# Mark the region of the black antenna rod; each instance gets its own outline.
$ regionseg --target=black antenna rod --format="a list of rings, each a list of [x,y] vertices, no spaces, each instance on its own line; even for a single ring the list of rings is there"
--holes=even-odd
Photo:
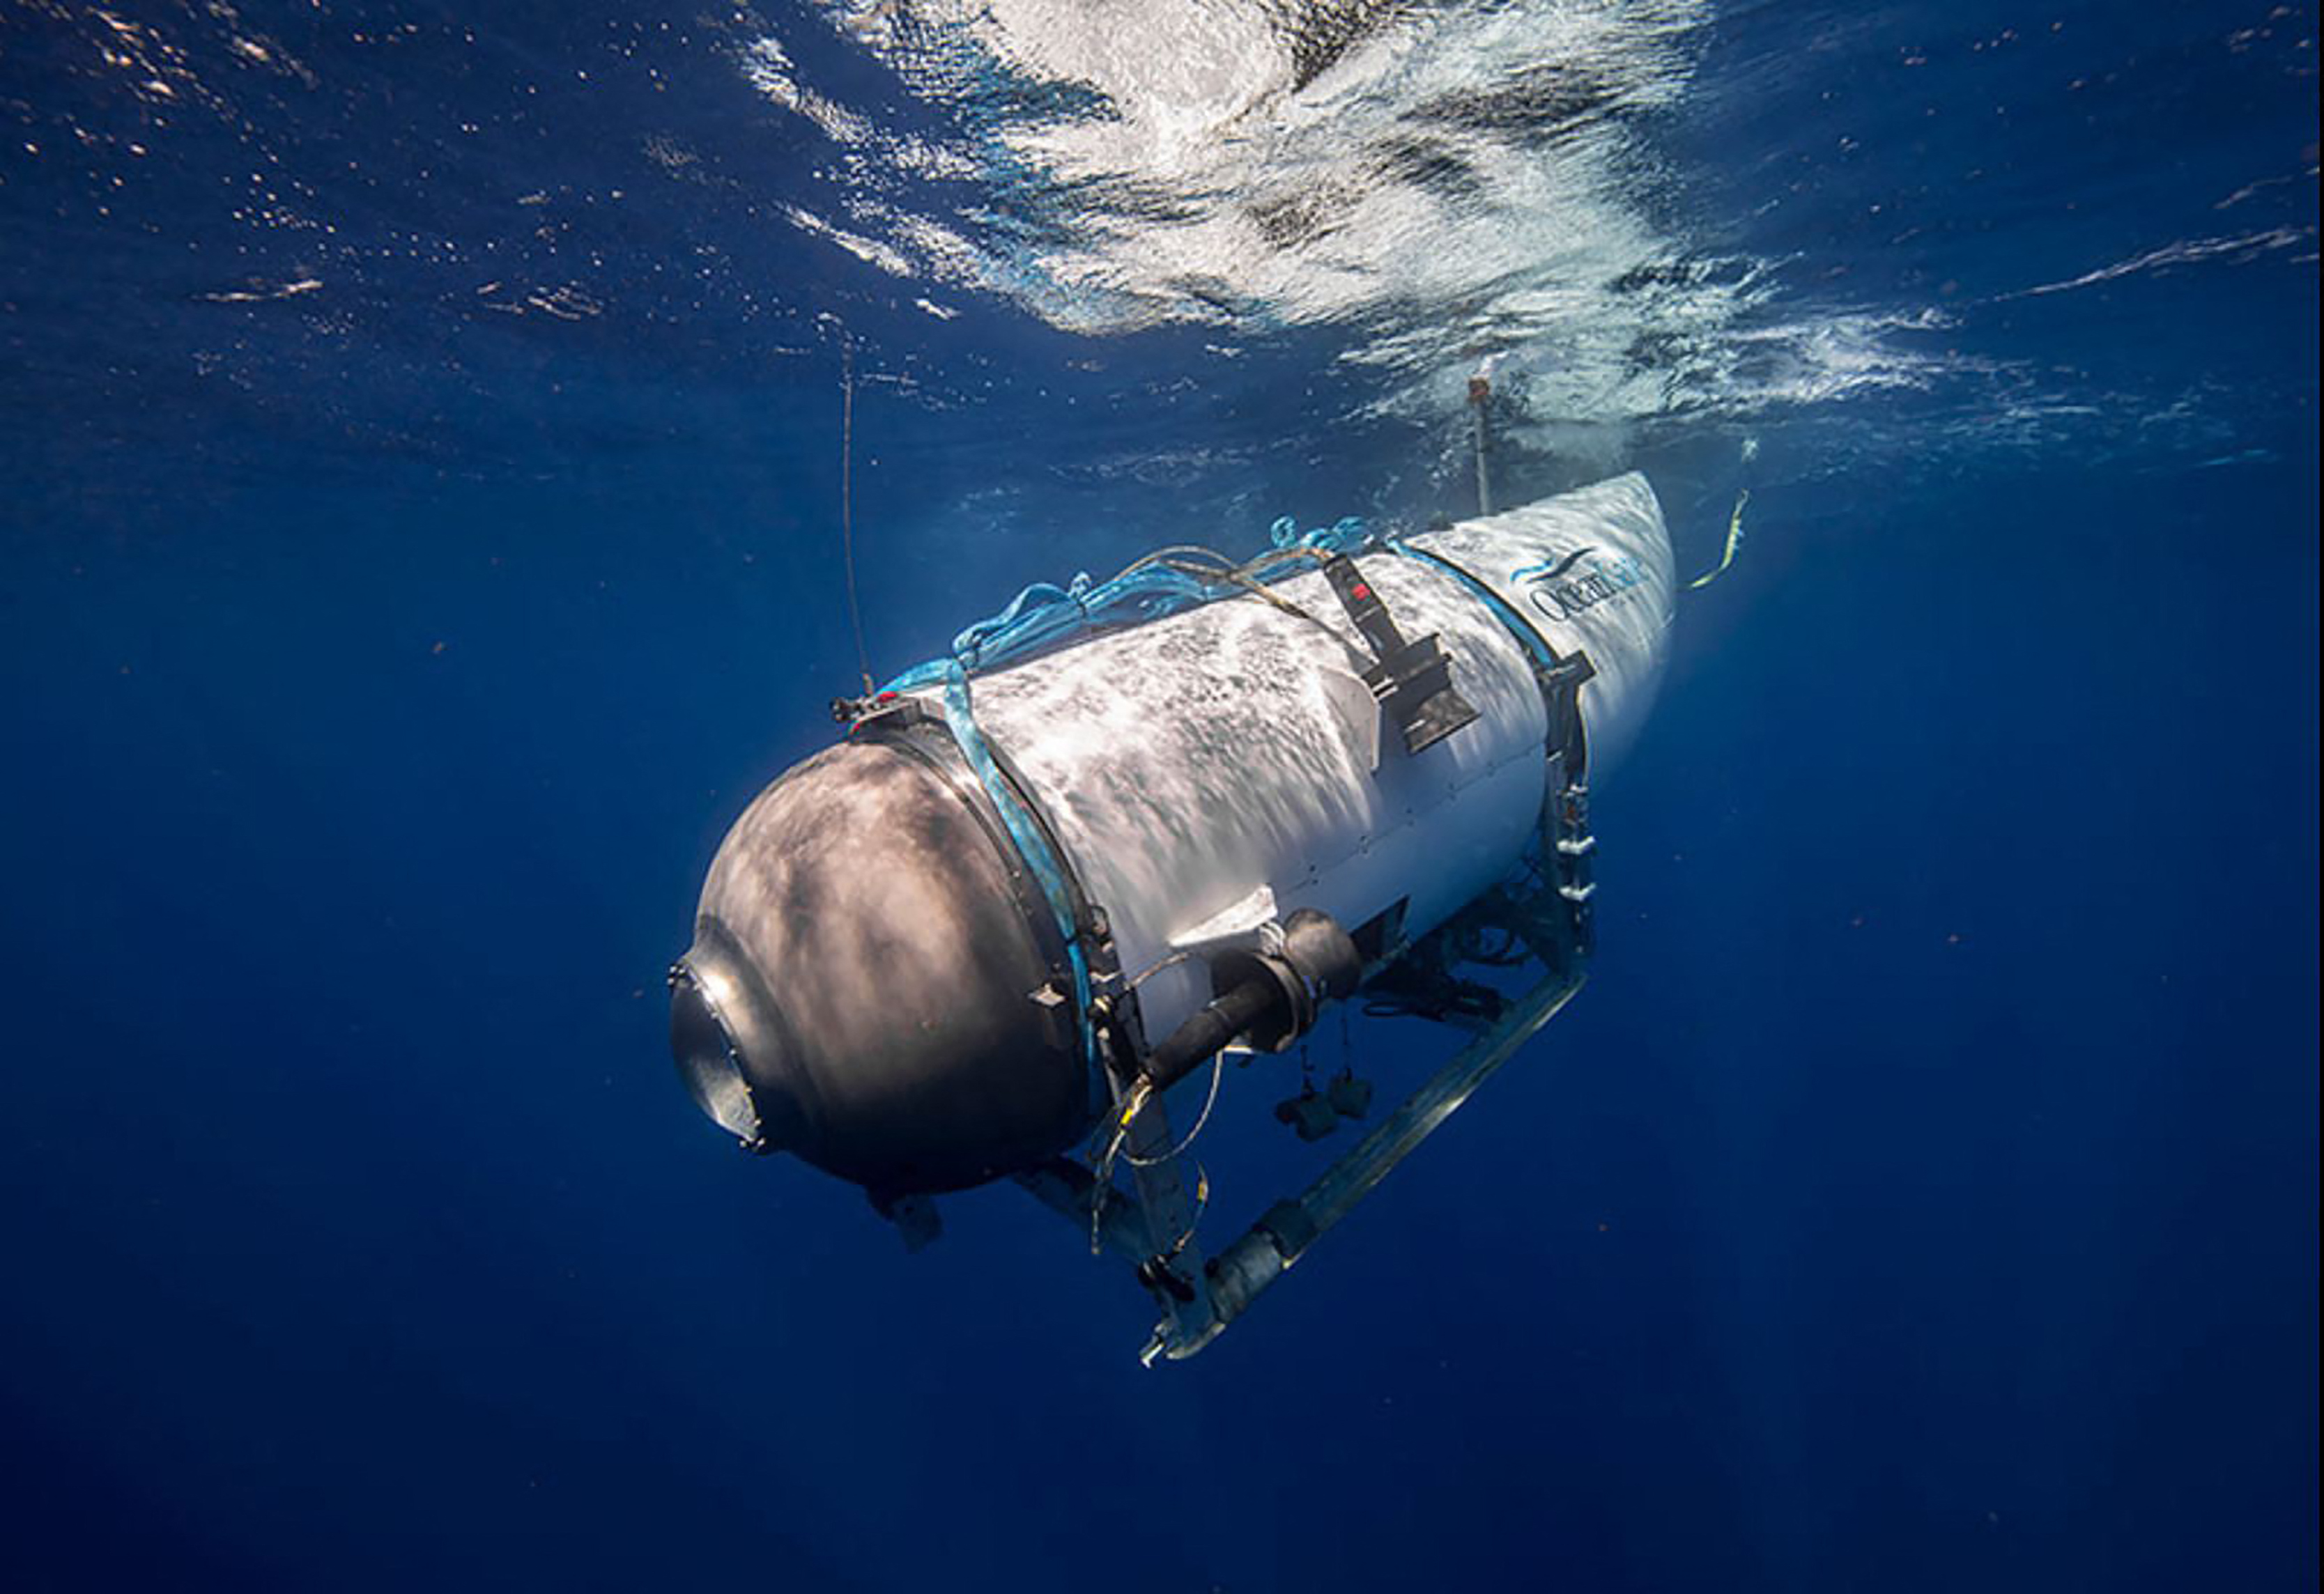
[[[1468,381],[1468,395],[1474,415],[1474,446],[1478,508],[1480,516],[1493,512],[1489,469],[1490,440],[1488,414],[1488,404],[1491,392],[1490,378],[1487,371],[1481,368]]]
[[[843,553],[847,599],[864,693],[867,698],[874,694],[875,686],[870,668],[858,594],[853,548],[852,521],[852,444],[853,396],[852,344],[843,326],[841,332],[843,362],[843,398],[841,464]]]

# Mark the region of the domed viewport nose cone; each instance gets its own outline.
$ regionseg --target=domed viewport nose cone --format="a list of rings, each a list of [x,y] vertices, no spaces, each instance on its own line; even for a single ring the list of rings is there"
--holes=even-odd
[[[763,1153],[795,1147],[802,1138],[803,1113],[788,1079],[778,1012],[721,933],[707,926],[706,932],[669,972],[672,997],[670,1039],[672,1055],[682,1081],[704,1113],[752,1151]],[[757,1065],[746,1071],[746,1057]]]
[[[829,750],[780,777],[756,798],[721,843],[697,909],[695,944],[673,973],[672,1047],[681,1075],[702,1110],[749,1147],[785,1151],[882,1197],[961,1189],[1013,1172],[1071,1146],[1094,1110],[1076,1027],[1059,992],[1063,953],[980,788],[942,733],[908,743],[859,738]]]

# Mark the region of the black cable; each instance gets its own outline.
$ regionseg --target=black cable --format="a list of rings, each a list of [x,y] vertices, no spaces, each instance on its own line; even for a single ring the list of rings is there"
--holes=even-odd
[[[876,690],[868,660],[868,651],[858,597],[852,534],[852,467],[853,375],[852,345],[842,330],[843,377],[842,499],[843,554],[847,600],[865,696],[869,699]]]

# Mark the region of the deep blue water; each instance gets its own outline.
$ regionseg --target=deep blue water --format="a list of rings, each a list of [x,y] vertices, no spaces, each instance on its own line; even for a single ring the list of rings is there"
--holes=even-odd
[[[57,0],[0,13],[0,1581],[10,1588],[1065,1589],[2296,1589],[2318,1582],[2318,109],[2314,5],[1620,5],[1171,9],[792,7],[641,23],[622,7],[87,6]],[[944,1240],[908,1258],[856,1192],[788,1161],[737,1157],[670,1076],[660,984],[715,843],[752,790],[830,737],[822,705],[856,679],[837,549],[843,346],[857,372],[853,506],[874,668],[912,663],[1030,580],[1113,567],[1166,540],[1255,548],[1276,514],[1404,522],[1470,507],[1463,381],[1491,360],[1504,497],[1646,469],[1690,572],[1714,565],[1736,493],[1752,493],[1735,567],[1683,602],[1665,691],[1634,760],[1599,795],[1600,953],[1583,998],[1219,1345],[1186,1365],[1143,1370],[1144,1296],[1014,1189],[948,1201]],[[1232,1077],[1217,1130],[1222,1235],[1292,1183],[1268,1082]],[[1364,1022],[1348,1040],[1362,1066],[1406,1081],[1437,1043],[1411,1025]]]

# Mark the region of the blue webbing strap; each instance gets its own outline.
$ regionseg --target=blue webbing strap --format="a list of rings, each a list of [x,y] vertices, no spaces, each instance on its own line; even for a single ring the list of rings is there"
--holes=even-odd
[[[1428,564],[1451,575],[1483,601],[1543,671],[1554,670],[1563,662],[1539,632],[1486,583],[1462,567],[1434,553],[1391,538],[1385,545],[1399,555]]]
[[[1223,561],[1216,571],[1144,561],[1106,582],[1094,584],[1084,572],[1063,587],[1040,581],[1026,586],[1001,613],[964,628],[954,639],[950,657],[917,665],[889,681],[877,696],[918,690],[939,684],[954,665],[978,674],[1017,664],[1102,627],[1143,623],[1247,591],[1249,583],[1268,581],[1305,553],[1352,551],[1370,539],[1363,521],[1347,517],[1330,528],[1300,532],[1291,517],[1277,521],[1269,532],[1271,550],[1237,568]]]
[[[1092,993],[1088,963],[1074,907],[1074,892],[1065,871],[1040,829],[999,768],[974,718],[966,671],[955,659],[943,672],[945,717],[953,738],[990,798],[1051,910],[1063,942],[1072,976],[1075,1017],[1082,1034],[1085,1062],[1093,1072],[1102,1070],[1096,1036],[1090,1017]]]

